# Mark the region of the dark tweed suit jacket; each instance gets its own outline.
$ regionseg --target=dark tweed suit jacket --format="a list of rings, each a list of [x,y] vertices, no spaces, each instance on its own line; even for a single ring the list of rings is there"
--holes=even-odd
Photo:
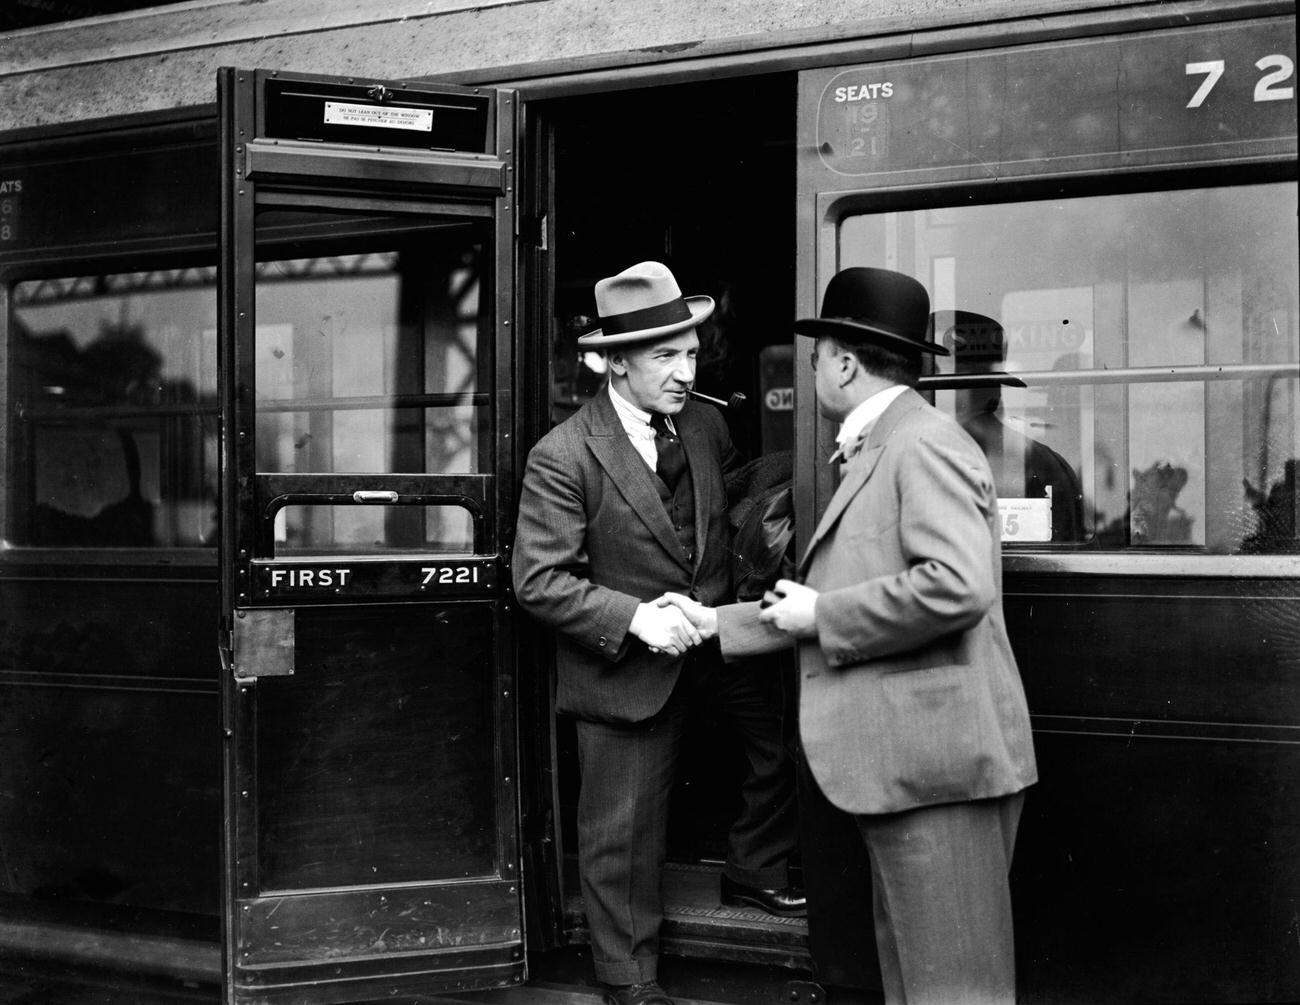
[[[858,814],[894,813],[922,806],[995,797],[1020,791],[1037,779],[1026,700],[1003,620],[998,512],[991,471],[980,449],[957,423],[909,390],[890,403],[845,473],[808,545],[800,567],[802,581],[820,592],[816,606],[817,637],[800,641],[800,735],[810,769],[823,793],[839,808]],[[719,608],[719,634],[725,659],[789,646],[789,636],[759,622],[757,603]]]
[[[592,400],[540,440],[529,454],[520,502],[513,570],[514,588],[523,608],[557,632],[557,710],[595,721],[638,722],[662,709],[676,681],[683,659],[654,653],[627,631],[638,603],[653,600],[668,590],[689,594],[711,606],[730,599],[729,532],[723,474],[739,463],[720,412],[691,401],[673,420],[684,447],[694,485],[696,532],[695,562],[684,553],[658,492],[656,477],[631,443],[605,389]]]

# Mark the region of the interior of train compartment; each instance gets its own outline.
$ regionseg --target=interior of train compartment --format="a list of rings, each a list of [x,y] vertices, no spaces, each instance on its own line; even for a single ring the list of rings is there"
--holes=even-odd
[[[747,463],[730,484],[731,513],[737,516],[754,504],[750,485],[772,485],[789,478],[793,425],[790,333],[795,293],[794,184],[794,75],[772,75],[558,100],[547,109],[555,126],[555,344],[552,362],[551,423],[562,421],[604,384],[604,360],[577,348],[577,336],[595,327],[594,283],[642,260],[659,260],[670,267],[684,295],[708,294],[716,302],[713,316],[701,327],[696,389],[720,400],[735,445]],[[679,765],[669,824],[669,866],[666,878],[667,939],[693,942],[687,952],[807,967],[806,922],[719,904],[719,878],[731,826],[739,811],[746,763],[740,735],[728,718],[704,707],[696,712]],[[566,926],[576,938],[585,937],[576,872],[577,761],[572,721],[558,720],[560,816],[565,857]],[[774,708],[789,703],[787,658],[778,656],[757,672],[770,677]]]

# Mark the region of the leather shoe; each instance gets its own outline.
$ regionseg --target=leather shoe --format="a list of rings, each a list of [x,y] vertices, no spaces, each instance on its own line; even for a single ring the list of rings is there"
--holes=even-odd
[[[603,1005],[674,1005],[673,1001],[665,993],[656,980],[628,985],[604,985]]]
[[[723,875],[721,879],[721,903],[725,906],[755,906],[772,915],[783,917],[804,917],[807,913],[806,897],[804,891],[797,887],[766,888],[738,883]]]

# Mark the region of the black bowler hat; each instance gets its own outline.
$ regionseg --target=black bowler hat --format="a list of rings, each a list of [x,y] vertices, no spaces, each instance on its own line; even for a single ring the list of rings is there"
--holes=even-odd
[[[895,271],[863,267],[855,267],[839,271],[829,282],[823,300],[820,317],[797,320],[793,326],[796,333],[817,337],[830,337],[853,343],[868,343],[897,351],[922,351],[949,356],[948,349],[927,339],[929,324],[929,297],[921,283],[911,277]]]
[[[962,310],[933,312],[930,319],[930,329],[955,355],[954,372],[958,374],[971,373],[988,374],[990,383],[1022,388],[1027,386],[1024,380],[995,368],[1005,360],[1006,350],[1004,329],[998,321],[988,316]]]

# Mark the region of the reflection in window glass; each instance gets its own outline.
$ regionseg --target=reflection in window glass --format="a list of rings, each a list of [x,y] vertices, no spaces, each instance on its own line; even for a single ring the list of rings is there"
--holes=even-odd
[[[203,268],[18,282],[12,289],[13,319],[10,383],[13,404],[6,537],[14,545],[85,547],[212,547],[216,540],[217,443],[215,269]]]
[[[491,451],[487,388],[491,329],[483,278],[485,235],[482,225],[467,224],[390,237],[381,249],[259,262],[256,289],[257,469],[264,473],[472,474],[488,470]],[[469,550],[466,513],[453,507],[314,507],[284,510],[275,524],[276,551],[281,554],[341,551],[378,552],[406,548],[430,551]]]
[[[1007,534],[1007,540],[1120,548],[1180,547],[1215,553],[1271,553],[1300,551],[1296,530],[1295,460],[1300,450],[1300,409],[1297,402],[1297,197],[1292,183],[955,208],[847,217],[840,229],[840,267],[867,265],[897,269],[919,277],[931,292],[935,336],[955,351],[937,363],[941,374],[1012,374],[1020,381],[991,377],[980,386],[936,391],[936,403],[959,418],[988,454],[1004,509],[1037,531]]]

